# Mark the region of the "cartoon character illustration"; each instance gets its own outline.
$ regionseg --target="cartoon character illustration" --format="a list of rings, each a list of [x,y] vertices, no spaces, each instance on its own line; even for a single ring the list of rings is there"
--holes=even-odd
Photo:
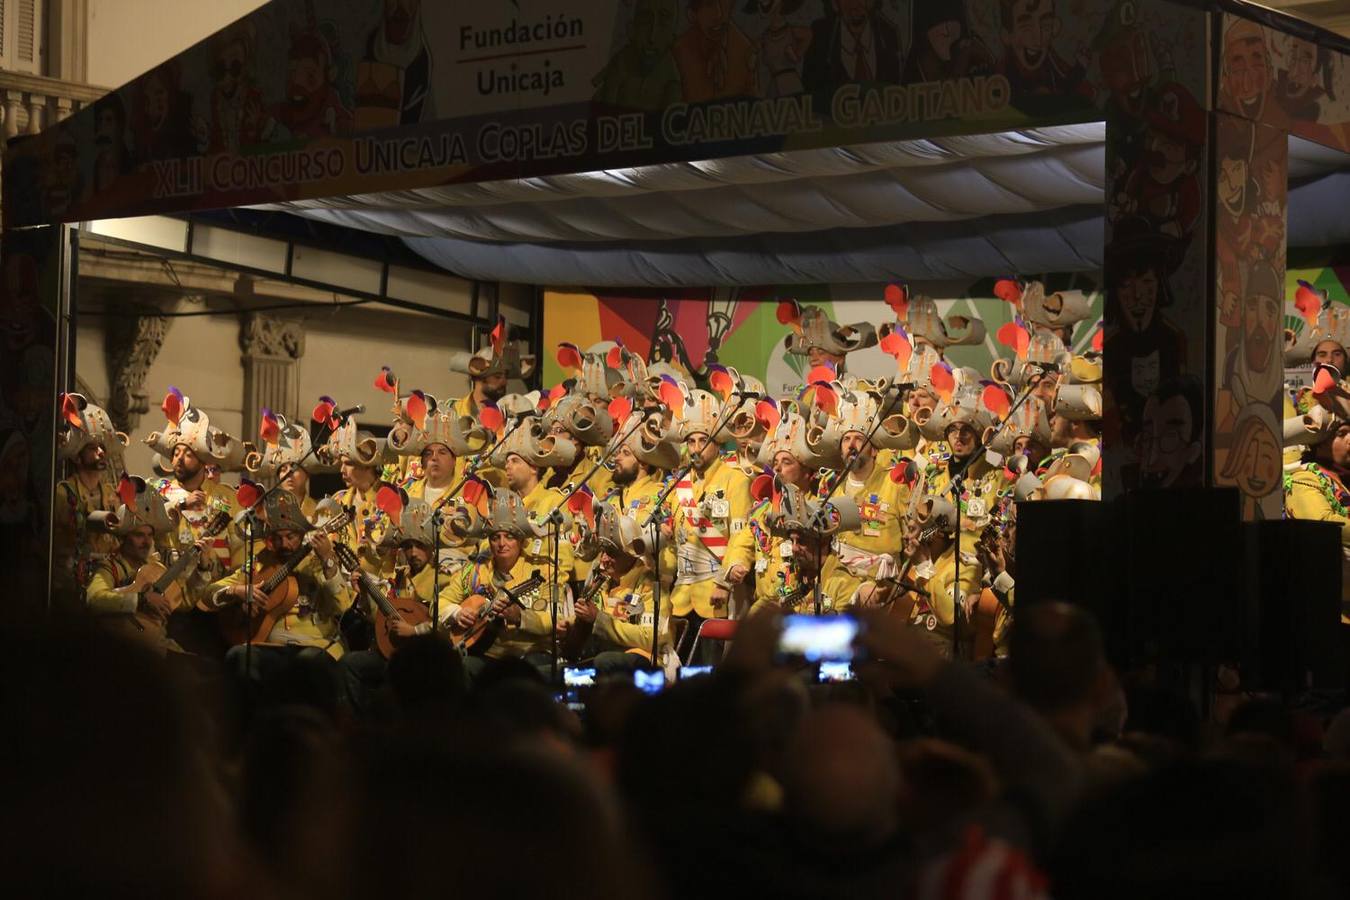
[[[1278,72],[1274,88],[1276,101],[1290,120],[1316,121],[1319,117],[1323,98],[1336,100],[1331,78],[1332,56],[1329,49],[1295,37],[1290,37],[1287,55],[1287,66]]]
[[[681,0],[636,0],[626,43],[619,49],[593,81],[596,88],[595,101],[632,109],[659,110],[681,99],[680,73],[672,54]]]
[[[1085,52],[1072,65],[1061,57],[1052,45],[1063,24],[1055,10],[1054,0],[999,0],[1001,39],[1007,49],[998,70],[1008,78],[1014,99],[1032,96],[1059,96],[1087,90]]]
[[[1200,105],[1184,86],[1174,83],[1162,89],[1151,101],[1145,115],[1146,123],[1144,153],[1125,180],[1123,189],[1117,193],[1111,206],[1113,220],[1128,214],[1140,214],[1156,229],[1173,237],[1184,238],[1189,236],[1200,214],[1201,188],[1198,172],[1199,160],[1206,137],[1206,115]]]
[[[915,3],[912,9],[911,42],[903,78],[905,84],[947,80],[988,74],[996,66],[993,55],[980,37],[970,29],[964,0],[944,3]]]
[[[306,18],[304,23],[291,23],[285,99],[276,106],[274,114],[279,123],[294,137],[317,138],[350,132],[354,118],[336,88],[336,62],[330,35],[320,29],[313,4],[310,0],[306,4]]]
[[[264,141],[275,127],[267,113],[262,93],[251,73],[255,42],[254,23],[248,19],[244,19],[217,35],[211,73],[214,84],[210,99],[211,120],[205,141],[211,153],[236,152]]]
[[[137,84],[137,102],[132,129],[137,153],[142,163],[152,160],[179,158],[191,155],[199,149],[191,126],[192,96],[181,87],[181,68],[176,60],[169,60],[149,72]]]
[[[50,159],[41,169],[43,200],[47,213],[54,217],[63,217],[84,192],[84,182],[78,166],[78,143],[68,127],[55,130]],[[14,179],[17,173],[11,172],[9,178]]]
[[[1142,426],[1136,439],[1135,450],[1139,465],[1138,486],[1146,488],[1165,488],[1199,486],[1203,477],[1203,436],[1204,424],[1203,385],[1196,376],[1182,375],[1162,381],[1144,404]]]
[[[1282,128],[1287,127],[1287,118],[1278,104],[1268,102],[1275,82],[1270,50],[1263,26],[1246,19],[1231,18],[1231,23],[1224,33],[1219,94],[1219,107],[1254,121]]]
[[[1108,285],[1108,302],[1114,304],[1115,313],[1110,331],[1104,340],[1105,381],[1120,412],[1122,436],[1132,442],[1140,424],[1145,400],[1166,380],[1181,375],[1186,366],[1187,350],[1185,334],[1164,316],[1164,310],[1174,304],[1169,279],[1183,258],[1183,246],[1179,240],[1155,232],[1141,216],[1123,218],[1116,226],[1109,246],[1111,281]]]
[[[432,60],[421,16],[422,0],[384,0],[382,19],[366,38],[364,59],[357,66],[357,107],[354,119],[357,130],[410,124],[435,119],[432,94]]]
[[[103,96],[95,103],[94,112],[95,135],[94,139],[95,151],[92,184],[92,189],[95,194],[109,190],[120,176],[130,173],[133,168],[132,154],[128,144],[128,121],[126,108],[118,91]]]
[[[753,96],[758,94],[756,76],[757,63],[751,42],[731,19],[731,0],[687,0],[688,27],[674,44],[673,53],[681,79],[683,98],[689,102],[702,102],[724,98]]]
[[[1227,352],[1224,359],[1222,383],[1217,398],[1215,416],[1221,432],[1232,430],[1240,409],[1251,403],[1270,402],[1277,392],[1282,373],[1283,321],[1283,277],[1271,263],[1262,258],[1250,263],[1241,293],[1241,315],[1238,327],[1226,330]]]
[[[831,93],[840,85],[852,82],[892,84],[900,83],[902,71],[902,53],[896,25],[889,17],[877,10],[875,0],[831,0],[825,16],[813,22],[811,45],[804,58],[802,76],[806,90],[817,93]]]
[[[1282,484],[1282,450],[1274,411],[1269,405],[1257,402],[1246,406],[1238,417],[1233,445],[1221,462],[1217,482],[1236,486],[1243,496],[1243,518],[1249,520],[1263,517],[1262,500],[1280,491]],[[1276,504],[1276,517],[1281,504]]]
[[[744,10],[747,14],[758,12],[765,25],[756,41],[757,53],[765,96],[772,98],[794,96],[803,93],[804,87],[800,72],[805,53],[812,40],[811,29],[790,23],[786,17],[797,11],[804,0],[749,0]]]

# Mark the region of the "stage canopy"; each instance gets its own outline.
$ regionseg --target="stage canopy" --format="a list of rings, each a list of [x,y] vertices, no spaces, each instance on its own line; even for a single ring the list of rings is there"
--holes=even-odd
[[[426,259],[465,277],[556,285],[664,286],[859,282],[1003,276],[1011,272],[1061,272],[1099,270],[1103,262],[1106,173],[1105,123],[1089,123],[1040,129],[810,150],[292,202],[268,207],[358,229],[399,236]],[[1293,136],[1289,137],[1289,247],[1325,247],[1350,241],[1350,155]]]

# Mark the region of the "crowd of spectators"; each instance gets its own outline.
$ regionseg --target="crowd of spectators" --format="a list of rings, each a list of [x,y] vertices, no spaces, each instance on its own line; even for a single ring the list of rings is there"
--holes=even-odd
[[[1117,673],[1107,664],[1095,622],[1077,608],[1047,603],[1018,612],[1008,661],[992,668],[943,661],[906,626],[883,614],[866,622],[857,681],[819,686],[773,658],[778,624],[771,613],[748,619],[714,673],[677,682],[652,697],[619,680],[596,684],[581,715],[559,701],[535,669],[521,663],[497,662],[468,686],[460,657],[435,635],[411,640],[390,662],[388,688],[373,716],[353,718],[331,684],[301,679],[249,698],[92,629],[11,629],[0,682],[8,731],[0,852],[8,896],[230,898],[575,897],[636,900],[718,896],[795,898],[1224,898],[1350,897],[1350,720],[1268,698],[1249,698],[1218,721],[1206,716],[1159,671]]]

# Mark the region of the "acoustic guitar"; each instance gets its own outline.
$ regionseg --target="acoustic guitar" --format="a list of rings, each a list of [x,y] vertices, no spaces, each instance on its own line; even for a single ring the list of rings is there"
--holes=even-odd
[[[179,554],[173,564],[167,567],[157,559],[149,561],[139,567],[131,583],[118,590],[130,594],[157,593],[162,595],[173,612],[180,607],[183,595],[182,577],[199,562],[200,550],[195,543]],[[162,630],[165,624],[165,618],[151,608],[139,608],[133,615],[139,629]],[[201,538],[212,538],[221,533],[231,523],[229,512],[221,511],[210,520],[202,533]]]
[[[254,582],[268,597],[257,615],[250,614],[248,606],[236,598],[229,598],[220,610],[218,621],[222,636],[230,647],[246,643],[261,643],[266,641],[273,627],[291,610],[299,596],[299,583],[292,573],[313,550],[311,539],[314,533],[330,533],[342,530],[351,521],[350,509],[344,509],[319,525],[315,531],[305,536],[303,545],[283,562],[265,567],[256,573]]]
[[[356,554],[343,543],[335,543],[334,548],[341,566],[348,574],[357,573],[362,591],[372,600],[376,607],[374,627],[375,644],[382,656],[387,660],[396,652],[402,639],[395,635],[392,628],[394,620],[399,619],[415,627],[431,620],[431,616],[425,605],[413,596],[403,595],[392,589],[386,591],[375,577],[361,568]]]
[[[492,612],[492,606],[498,598],[503,598],[523,609],[527,608],[520,598],[537,589],[545,580],[540,570],[534,570],[531,577],[510,587],[499,587],[490,597],[480,593],[471,594],[462,605],[478,614],[472,625],[465,629],[454,623],[450,629],[452,644],[465,655],[481,655],[487,652],[500,634],[504,620],[502,614]]]
[[[592,574],[583,588],[580,598],[570,604],[570,620],[567,615],[568,611],[565,607],[559,621],[569,622],[565,638],[559,643],[559,655],[566,660],[575,661],[581,658],[585,646],[594,629],[594,621],[584,622],[575,617],[575,608],[577,603],[589,601],[593,603],[612,583],[610,578],[599,574],[598,566],[592,569]]]

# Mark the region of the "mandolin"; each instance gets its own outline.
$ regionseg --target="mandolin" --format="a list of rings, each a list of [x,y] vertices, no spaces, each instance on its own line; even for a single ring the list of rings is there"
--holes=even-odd
[[[393,620],[400,619],[415,627],[431,620],[431,616],[426,607],[413,596],[405,596],[392,589],[385,590],[376,578],[361,568],[355,553],[343,543],[335,543],[334,548],[341,566],[348,574],[358,573],[361,589],[375,603],[376,611],[374,629],[376,646],[386,660],[392,658],[402,639],[394,635],[392,628]]]
[[[467,628],[462,628],[457,624],[452,624],[450,631],[452,644],[464,654],[481,655],[487,652],[500,634],[503,622],[502,614],[493,614],[491,607],[498,598],[504,598],[522,608],[527,608],[520,598],[538,588],[545,580],[540,570],[534,570],[531,577],[510,587],[498,588],[492,597],[479,593],[471,594],[464,602],[463,606],[475,611],[478,615],[473,624]]]
[[[139,567],[131,583],[119,590],[126,593],[137,594],[152,592],[162,594],[174,612],[179,608],[183,594],[182,577],[199,561],[200,549],[194,544],[180,553],[173,564],[166,567],[162,562],[152,559]],[[162,630],[165,623],[163,618],[151,609],[139,609],[133,614],[137,625],[142,629]],[[201,538],[213,538],[230,525],[230,517],[227,511],[221,511],[212,518],[202,533]]]
[[[612,583],[610,578],[599,574],[598,566],[596,567],[582,590],[581,597],[571,604],[572,615],[569,620],[565,614],[561,619],[569,622],[566,635],[559,645],[559,655],[563,658],[572,661],[580,659],[587,641],[593,631],[594,622],[583,622],[575,617],[575,603],[586,601],[594,602]]]
[[[247,606],[235,598],[229,598],[221,606],[218,622],[223,637],[230,646],[248,643],[260,643],[266,641],[272,629],[292,608],[299,596],[299,585],[292,573],[313,550],[308,534],[302,546],[283,562],[265,567],[255,574],[256,582],[267,596],[259,614],[251,615]],[[339,531],[347,526],[351,518],[350,509],[344,509],[319,525],[317,530],[326,533]]]

